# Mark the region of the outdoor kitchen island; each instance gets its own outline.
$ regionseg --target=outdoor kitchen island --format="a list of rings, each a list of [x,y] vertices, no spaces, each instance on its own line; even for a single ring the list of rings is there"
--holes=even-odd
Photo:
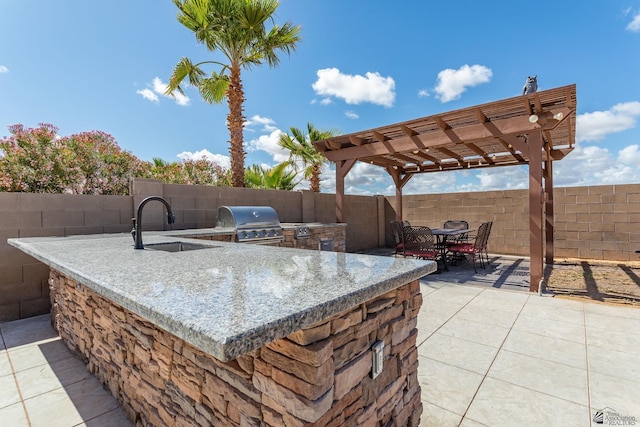
[[[311,425],[417,425],[422,409],[417,373],[416,320],[422,300],[418,278],[435,271],[436,263],[409,259],[176,238],[150,232],[144,235],[145,248],[164,243],[166,249],[182,241],[183,252],[144,249],[135,251],[130,235],[101,235],[58,238],[9,238],[9,243],[49,265],[53,324],[62,338],[119,401],[131,422],[138,425],[294,426]]]

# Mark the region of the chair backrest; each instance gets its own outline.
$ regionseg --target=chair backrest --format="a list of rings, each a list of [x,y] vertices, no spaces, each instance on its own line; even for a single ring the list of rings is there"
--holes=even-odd
[[[474,246],[477,249],[482,249],[486,248],[490,231],[493,222],[485,222],[480,225],[475,239]]]
[[[484,238],[482,244],[483,249],[487,250],[486,249],[488,244],[488,240],[492,227],[493,222],[491,221],[489,221],[487,226]]]
[[[464,220],[448,220],[444,222],[443,228],[448,229],[468,229],[469,227],[468,222]]]
[[[446,220],[443,226],[444,229],[468,229],[469,225],[467,221],[463,220]],[[463,234],[459,235],[449,239],[449,241],[461,243],[459,242],[466,242],[468,239],[468,232]]]
[[[405,227],[411,227],[411,225],[409,221],[407,220],[403,220],[402,222],[402,226]]]
[[[436,241],[431,229],[425,226],[413,226],[411,227],[404,227],[405,247],[406,251],[436,251],[435,245]]]

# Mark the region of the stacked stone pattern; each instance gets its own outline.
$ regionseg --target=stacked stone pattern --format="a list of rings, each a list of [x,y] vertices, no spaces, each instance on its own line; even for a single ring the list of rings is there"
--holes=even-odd
[[[417,328],[417,314],[423,300],[417,280],[264,346],[228,362],[220,361],[56,271],[51,270],[49,282],[52,305],[52,323],[72,351],[87,363],[88,370],[98,377],[118,400],[135,426],[338,426],[347,425],[370,426],[417,426],[422,409],[418,379]],[[372,345],[379,340],[384,341],[384,366],[381,375],[372,380]]]

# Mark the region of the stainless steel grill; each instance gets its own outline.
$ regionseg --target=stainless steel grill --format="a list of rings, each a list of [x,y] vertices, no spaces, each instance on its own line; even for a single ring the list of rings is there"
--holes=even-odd
[[[282,242],[284,238],[282,228],[276,211],[271,206],[220,206],[218,209],[218,214],[216,227],[234,228],[236,232],[236,242],[260,243],[265,244]]]

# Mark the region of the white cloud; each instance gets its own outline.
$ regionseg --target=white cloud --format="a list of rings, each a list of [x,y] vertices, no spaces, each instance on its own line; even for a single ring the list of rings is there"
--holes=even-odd
[[[218,164],[226,169],[230,169],[230,157],[225,155],[211,153],[207,149],[203,149],[198,151],[194,152],[185,151],[178,154],[177,153],[177,157],[183,160],[199,160],[204,157],[208,160]]]
[[[627,165],[634,166],[640,168],[640,147],[636,143],[632,145],[628,146],[619,151],[618,156],[618,162],[622,164]]]
[[[317,94],[326,97],[334,97],[342,99],[348,104],[358,104],[367,102],[387,107],[391,107],[395,100],[395,81],[390,77],[383,77],[377,72],[367,72],[365,76],[357,75],[342,74],[337,68],[318,69],[317,73],[318,79],[311,86]]]
[[[189,105],[190,101],[189,97],[176,91],[175,91],[170,95],[165,94],[167,88],[167,84],[163,83],[161,79],[156,77],[152,80],[151,84],[146,85],[150,87],[140,90],[137,90],[136,93],[140,94],[144,98],[153,102],[159,102],[159,95],[167,98],[174,99],[177,104],[183,106]]]
[[[482,65],[474,65],[470,66],[466,64],[457,70],[451,69],[447,69],[443,70],[438,73],[438,80],[434,89],[437,95],[435,96],[444,103],[461,98],[461,93],[465,92],[468,87],[472,87],[480,84],[490,82],[492,75],[492,70]]]
[[[578,186],[612,184],[636,183],[640,181],[640,153],[637,145],[630,145],[619,151],[616,158],[608,149],[596,146],[583,146],[578,145],[566,158],[554,164],[554,186]]]
[[[9,70],[6,66],[0,65],[0,73],[8,73],[9,71]]]
[[[633,17],[633,21],[629,23],[626,28],[628,31],[635,32],[640,32],[640,12]]]
[[[359,118],[359,115],[353,111],[351,110],[347,110],[345,113],[345,115],[347,118],[354,119],[354,120]]]
[[[280,137],[283,133],[276,125],[275,121],[270,118],[254,115],[244,123],[245,129],[249,132],[257,132],[252,127],[259,127],[259,132],[268,132],[260,135],[256,138],[250,140],[246,144],[249,151],[261,150],[266,152],[271,155],[275,162],[281,163],[289,158],[289,151],[283,148],[279,144]]]
[[[275,162],[283,162],[289,158],[289,151],[283,148],[279,144],[280,137],[283,133],[280,129],[276,129],[268,134],[264,134],[255,139],[250,140],[247,144],[248,150],[261,150],[266,152],[271,155]]]
[[[252,132],[255,131],[250,127],[257,126],[262,126],[261,130],[271,132],[278,129],[275,125],[275,121],[269,118],[260,116],[258,115],[254,115],[249,119],[245,121],[244,125],[245,129]]]
[[[635,101],[625,103],[615,104],[610,110],[604,111],[597,111],[589,113],[585,113],[577,116],[576,137],[576,141],[597,141],[601,140],[611,133],[620,132],[635,127],[636,123],[636,117],[640,116],[640,102]]]
[[[159,99],[157,95],[150,89],[148,88],[144,88],[146,89],[138,90],[135,92],[141,95],[146,99],[153,102],[158,103]]]
[[[427,91],[429,90],[422,89],[418,91],[418,97],[429,97],[430,95],[431,94]]]

